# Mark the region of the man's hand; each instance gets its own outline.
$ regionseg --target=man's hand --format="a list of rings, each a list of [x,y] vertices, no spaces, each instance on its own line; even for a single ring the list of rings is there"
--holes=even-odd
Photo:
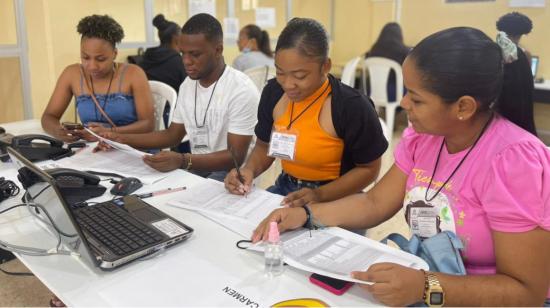
[[[243,195],[251,191],[253,179],[254,179],[252,170],[245,168],[241,168],[240,172],[242,176],[242,179],[240,179],[236,170],[237,169],[232,169],[226,176],[224,181],[225,187],[230,193],[238,195]]]
[[[143,161],[148,165],[154,169],[162,172],[166,172],[174,170],[179,168],[183,165],[184,161],[184,156],[183,154],[170,151],[162,151],[154,155],[147,155],[143,157]]]

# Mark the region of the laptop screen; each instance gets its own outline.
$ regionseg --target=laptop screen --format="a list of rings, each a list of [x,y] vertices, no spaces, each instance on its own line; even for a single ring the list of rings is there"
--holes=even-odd
[[[539,63],[539,57],[537,56],[532,56],[531,61],[531,69],[533,77],[536,77],[537,72]]]

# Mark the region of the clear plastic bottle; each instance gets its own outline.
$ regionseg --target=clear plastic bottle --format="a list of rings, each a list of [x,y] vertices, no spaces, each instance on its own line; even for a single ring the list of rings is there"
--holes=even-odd
[[[277,222],[271,222],[268,236],[268,240],[266,244],[264,253],[265,261],[265,274],[269,277],[273,277],[278,276],[282,274],[284,269],[283,264],[283,247],[280,241],[279,233],[278,229]]]

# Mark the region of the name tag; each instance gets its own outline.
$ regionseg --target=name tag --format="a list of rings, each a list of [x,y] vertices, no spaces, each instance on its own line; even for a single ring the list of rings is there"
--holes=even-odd
[[[295,157],[297,138],[298,140],[298,133],[294,131],[279,128],[272,131],[271,138],[269,145],[268,155],[272,157],[280,158],[285,160],[294,161]]]
[[[440,225],[440,220],[439,213],[438,209],[421,201],[417,201],[412,204],[407,205],[407,219],[411,229],[412,233],[422,238],[428,238],[433,236],[440,232],[441,232]]]
[[[197,149],[204,148],[209,148],[208,127],[206,126],[200,128],[196,128],[195,132],[194,133],[191,137],[191,143],[193,147],[193,148]]]

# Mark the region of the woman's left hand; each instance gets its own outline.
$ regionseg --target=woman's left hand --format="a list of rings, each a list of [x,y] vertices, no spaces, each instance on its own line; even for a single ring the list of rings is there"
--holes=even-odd
[[[423,301],[425,281],[422,271],[409,268],[393,263],[380,263],[372,265],[366,272],[352,272],[352,277],[356,279],[372,282],[372,285],[360,284],[360,287],[372,294],[375,299],[388,306],[406,306]]]
[[[309,203],[321,201],[319,189],[303,188],[299,190],[288,194],[283,200],[281,204],[286,207],[300,207],[305,205]]]

